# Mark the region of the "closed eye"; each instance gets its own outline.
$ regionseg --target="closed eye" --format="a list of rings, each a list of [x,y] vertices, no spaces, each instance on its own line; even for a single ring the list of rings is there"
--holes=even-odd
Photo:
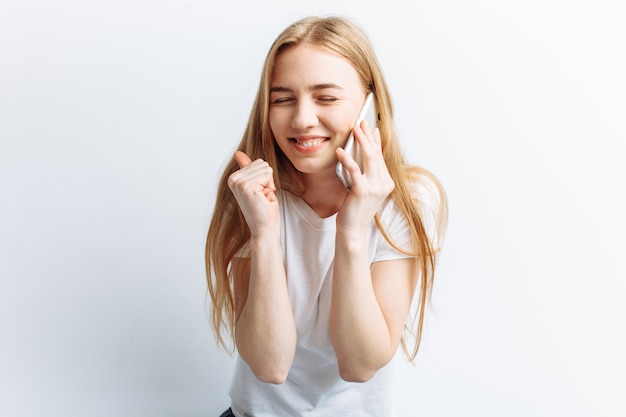
[[[319,96],[318,95],[317,100],[323,103],[332,103],[336,101],[337,101],[337,97],[331,96]]]
[[[290,97],[278,97],[280,98],[276,98],[271,101],[271,104],[277,105],[286,104],[294,101],[294,99]]]

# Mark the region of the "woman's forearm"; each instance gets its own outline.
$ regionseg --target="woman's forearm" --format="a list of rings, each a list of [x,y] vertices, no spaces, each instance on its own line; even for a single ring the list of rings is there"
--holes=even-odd
[[[274,235],[257,237],[251,240],[251,260],[247,296],[236,325],[235,337],[239,354],[248,364],[256,376],[262,381],[281,384],[286,378],[294,358],[296,342],[296,329],[292,311],[288,296],[286,278],[278,238]]]
[[[361,234],[348,233],[338,230],[336,241],[330,327],[331,338],[338,359],[339,371],[343,379],[354,381],[367,381],[394,356],[397,346],[393,340],[382,310],[377,300],[372,281],[365,233]]]

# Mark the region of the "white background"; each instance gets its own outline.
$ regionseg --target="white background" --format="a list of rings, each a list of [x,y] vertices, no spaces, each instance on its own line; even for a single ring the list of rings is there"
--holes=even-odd
[[[100,417],[217,416],[228,404],[227,390],[234,360],[217,347],[209,326],[205,300],[204,241],[219,173],[241,136],[259,80],[263,58],[274,37],[290,22],[307,14],[346,13],[363,25],[377,50],[395,99],[398,126],[407,156],[439,175],[450,197],[450,220],[423,347],[415,366],[402,369],[398,399],[400,416],[521,416],[614,417],[626,415],[625,248],[626,33],[625,2],[599,0],[312,2],[307,6],[291,1],[122,0],[82,1],[19,0],[0,5],[0,414],[4,416],[81,416]]]

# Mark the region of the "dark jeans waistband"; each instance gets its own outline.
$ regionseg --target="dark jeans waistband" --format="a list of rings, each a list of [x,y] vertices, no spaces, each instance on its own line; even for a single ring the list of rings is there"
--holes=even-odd
[[[232,412],[231,408],[229,408],[220,415],[220,417],[235,417],[233,413]]]

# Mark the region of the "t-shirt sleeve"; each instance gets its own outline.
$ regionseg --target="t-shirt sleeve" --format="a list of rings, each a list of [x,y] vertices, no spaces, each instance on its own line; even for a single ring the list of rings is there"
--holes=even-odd
[[[391,199],[383,208],[380,214],[381,223],[387,235],[396,246],[406,251],[413,252],[413,245],[410,227],[406,219]],[[374,224],[376,236],[375,240],[376,242],[375,253],[373,258],[373,262],[408,258],[412,256],[404,253],[403,253],[394,248],[385,238]]]
[[[438,254],[440,247],[441,225],[445,215],[442,197],[435,184],[427,178],[423,178],[420,182],[413,184],[413,193],[419,208],[420,216],[426,233],[434,252]],[[380,213],[381,223],[388,236],[396,246],[408,252],[414,252],[414,244],[410,228],[406,219],[396,206],[392,199],[383,208]],[[376,247],[372,262],[406,258],[411,256],[397,250],[385,239],[381,232],[376,230]]]
[[[413,193],[418,202],[421,219],[432,249],[436,253],[440,252],[441,238],[447,216],[444,201],[445,197],[430,177],[425,176],[418,182],[413,184]]]

